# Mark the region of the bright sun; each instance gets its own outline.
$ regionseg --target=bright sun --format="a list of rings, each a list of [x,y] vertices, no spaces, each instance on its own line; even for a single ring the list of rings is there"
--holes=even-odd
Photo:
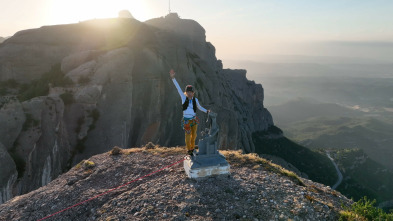
[[[143,1],[139,0],[109,0],[111,1],[103,0],[69,0],[65,1],[55,0],[51,0],[51,7],[49,7],[50,15],[48,23],[53,24],[61,24],[76,23],[82,21],[98,18],[113,18],[118,16],[118,12],[122,10],[129,10],[134,17],[135,18],[142,21],[147,19],[146,6]]]

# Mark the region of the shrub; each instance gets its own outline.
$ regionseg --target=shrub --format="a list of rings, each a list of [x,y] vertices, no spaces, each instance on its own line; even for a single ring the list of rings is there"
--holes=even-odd
[[[377,208],[373,205],[376,203],[376,200],[371,201],[366,198],[368,197],[365,196],[357,202],[353,203],[350,208],[346,208],[346,211],[341,211],[340,214],[340,220],[344,221],[348,220],[370,220],[368,221],[375,220],[393,220],[393,213],[385,213],[381,208]]]
[[[3,87],[0,87],[0,96],[3,96],[7,94],[7,88]]]
[[[42,81],[38,80],[34,80],[29,84],[23,84],[21,87],[20,94],[19,92],[18,98],[20,101],[24,101],[29,100],[35,97],[48,95],[47,94],[49,93],[49,87],[47,82]]]
[[[74,103],[75,100],[74,99],[73,94],[69,92],[66,92],[62,94],[61,93],[60,97],[63,101],[65,105],[69,105],[73,103]]]
[[[20,101],[24,101],[39,96],[44,96],[48,94],[49,92],[49,83],[51,83],[53,87],[54,86],[64,86],[71,85],[72,81],[67,77],[65,77],[63,72],[62,72],[60,67],[60,63],[55,65],[50,69],[50,70],[42,75],[40,79],[34,80],[29,84],[25,84],[21,86],[18,97]]]
[[[15,79],[10,79],[6,81],[5,80],[5,85],[6,87],[15,89],[16,88],[20,85],[19,84]]]
[[[113,148],[110,153],[110,155],[117,155],[122,154],[122,149],[120,147],[117,146],[113,147]]]
[[[95,165],[96,164],[92,161],[87,160],[83,160],[75,166],[76,169],[80,169],[81,168],[86,169],[90,169],[94,167]]]

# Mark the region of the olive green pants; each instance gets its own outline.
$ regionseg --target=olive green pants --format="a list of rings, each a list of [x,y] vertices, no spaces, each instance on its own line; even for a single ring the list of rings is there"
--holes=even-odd
[[[187,150],[193,150],[195,147],[195,143],[197,135],[197,129],[198,125],[193,125],[191,128],[191,133],[185,133],[185,141]]]

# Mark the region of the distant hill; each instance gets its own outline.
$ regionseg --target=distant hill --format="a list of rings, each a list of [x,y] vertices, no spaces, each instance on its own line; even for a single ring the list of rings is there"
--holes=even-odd
[[[311,148],[344,149],[345,148],[359,148],[365,151],[371,158],[392,170],[393,168],[393,163],[391,160],[393,157],[393,149],[391,148],[393,129],[393,125],[371,118],[328,117],[317,117],[305,120],[301,122],[297,122],[283,128],[287,136],[304,145]]]
[[[0,37],[0,43],[1,43],[5,40],[7,40],[3,37]]]
[[[297,98],[297,99],[286,102],[280,105],[270,106],[269,109],[271,113],[275,116],[275,123],[279,126],[285,126],[292,123],[297,122],[303,121],[309,118],[317,117],[340,116],[360,116],[362,113],[353,110],[339,105],[334,103],[324,103],[309,99],[301,98]]]
[[[376,199],[378,204],[380,203],[393,200],[393,178],[393,173],[388,170],[382,165],[376,162],[367,156],[363,150],[355,149],[347,149],[336,151],[333,155],[334,159],[338,165],[344,176],[344,180],[342,184],[338,186],[337,190],[347,196],[352,198],[356,201],[360,199],[364,196],[366,196],[370,199]]]
[[[261,154],[267,154],[276,156],[281,158],[295,167],[302,172],[308,175],[310,179],[324,184],[332,186],[337,180],[337,176],[335,168],[326,155],[320,153],[309,149],[294,142],[283,136],[279,136],[279,129],[275,128],[276,132],[271,133],[265,132],[258,132],[253,134],[253,141],[255,145],[256,149],[256,153]],[[277,137],[273,138],[275,133]]]
[[[272,77],[285,76],[326,76],[324,77],[333,76],[380,76],[386,74],[390,74],[393,67],[393,62],[356,58],[332,57],[322,57],[314,56],[304,57],[300,56],[296,57],[276,56],[265,56],[258,61],[240,60],[225,60],[224,66],[230,68],[246,68],[252,76],[264,75]]]

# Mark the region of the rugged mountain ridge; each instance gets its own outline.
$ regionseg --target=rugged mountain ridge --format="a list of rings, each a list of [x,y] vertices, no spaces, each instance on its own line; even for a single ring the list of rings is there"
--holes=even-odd
[[[183,132],[180,126],[181,112],[181,103],[176,90],[168,75],[168,69],[175,68],[179,85],[194,84],[197,90],[197,96],[203,106],[218,113],[218,122],[220,126],[220,147],[228,149],[241,149],[247,152],[255,152],[255,147],[252,141],[252,132],[264,131],[274,124],[269,112],[263,105],[264,94],[262,86],[246,79],[246,70],[235,70],[223,69],[221,61],[215,57],[215,48],[211,43],[206,42],[205,31],[197,22],[179,18],[175,13],[167,16],[144,22],[126,18],[93,20],[68,25],[46,26],[36,29],[20,31],[0,45],[0,78],[1,82],[0,121],[2,125],[0,139],[0,189],[3,202],[14,196],[26,193],[48,183],[73,165],[90,156],[107,151],[109,147],[115,146],[128,147],[140,146],[150,141],[165,146],[183,145]],[[199,128],[205,128],[206,115],[198,113],[201,124]]]
[[[139,180],[58,214],[49,219],[55,220],[290,220],[338,220],[343,205],[348,206],[352,202],[342,195],[328,187],[297,176],[253,154],[242,154],[237,151],[222,151],[231,165],[231,175],[218,176],[199,180],[188,179],[182,166],[178,164]],[[0,206],[0,220],[38,220],[114,188],[144,176],[181,160],[184,156],[184,148],[152,148],[113,149],[112,151],[94,156],[76,166],[47,185],[27,194],[16,197]]]

